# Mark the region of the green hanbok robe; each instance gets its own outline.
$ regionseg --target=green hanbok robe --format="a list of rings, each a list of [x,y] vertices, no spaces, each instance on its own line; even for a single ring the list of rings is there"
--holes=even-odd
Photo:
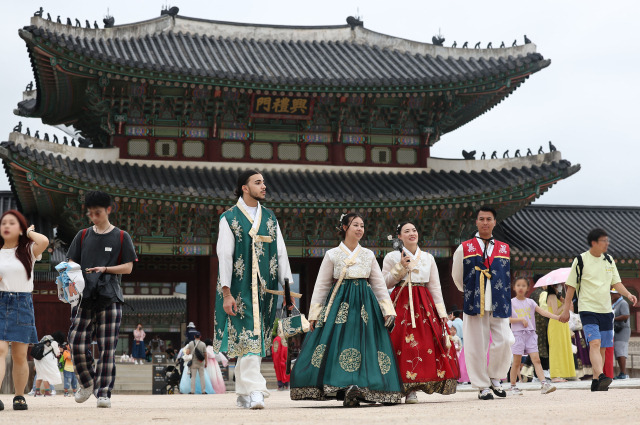
[[[278,241],[281,237],[274,212],[258,204],[255,221],[251,216],[245,203],[240,199],[236,205],[221,215],[221,220],[225,219],[233,235],[233,256],[227,258],[220,254],[226,248],[220,246],[222,235],[219,235],[218,246],[219,268],[215,312],[213,347],[216,352],[227,352],[230,357],[238,357],[252,355],[266,356],[272,344],[272,329],[277,309],[276,305],[279,275],[279,268],[285,266],[284,276],[291,278],[288,261],[284,264],[279,264]],[[224,301],[222,292],[221,269],[225,261],[231,261],[233,265],[230,280],[230,292],[237,304],[237,316],[228,315],[223,308]],[[286,259],[286,250],[281,240],[281,248]]]

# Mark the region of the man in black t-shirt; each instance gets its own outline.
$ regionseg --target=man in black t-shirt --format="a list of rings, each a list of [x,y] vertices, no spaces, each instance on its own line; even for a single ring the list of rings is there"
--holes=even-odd
[[[98,400],[97,407],[107,408],[111,406],[110,398],[115,379],[115,353],[122,316],[122,292],[119,285],[122,274],[130,274],[137,258],[134,245],[129,234],[112,225],[109,221],[109,214],[111,210],[111,198],[108,193],[93,191],[85,194],[85,206],[93,227],[79,231],[70,246],[67,255],[68,259],[80,264],[85,273],[99,273],[115,275],[117,284],[116,299],[109,301],[106,306],[83,303],[72,309],[72,323],[69,336],[74,365],[81,385],[75,396],[76,403],[84,403],[93,393]],[[92,367],[93,359],[90,348],[94,336],[97,341],[99,354],[95,372]]]

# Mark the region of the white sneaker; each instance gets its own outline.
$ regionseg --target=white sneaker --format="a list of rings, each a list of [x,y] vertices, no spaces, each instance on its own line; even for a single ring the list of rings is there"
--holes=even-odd
[[[259,391],[253,391],[250,395],[250,401],[249,408],[253,410],[263,409],[265,408],[264,397],[263,393]]]
[[[508,395],[510,396],[514,396],[523,395],[523,393],[518,387],[514,386],[512,386],[508,391]]]
[[[76,402],[78,403],[82,403],[88,400],[91,395],[93,395],[93,384],[89,387],[85,388],[81,388],[76,392],[74,397]]]
[[[134,365],[137,365],[138,364],[138,360],[134,360]]]
[[[405,400],[405,404],[414,404],[418,403],[418,399],[417,394],[414,390],[413,392],[411,392],[407,395]]]
[[[237,396],[237,400],[236,402],[238,407],[245,408],[249,408],[250,406],[250,397],[245,395],[239,395]]]
[[[27,395],[31,396],[35,395],[35,391],[32,389]]]
[[[53,389],[51,391],[51,396],[55,396],[56,395],[56,391],[57,390]]]
[[[541,394],[548,394],[555,391],[556,389],[556,387],[551,384],[552,383],[546,382],[542,385],[541,390]]]
[[[100,408],[109,408],[111,407],[111,403],[110,398],[106,397],[99,397],[97,401],[97,407]]]

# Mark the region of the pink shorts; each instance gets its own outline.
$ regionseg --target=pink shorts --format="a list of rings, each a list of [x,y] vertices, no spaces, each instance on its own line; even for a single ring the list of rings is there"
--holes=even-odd
[[[531,330],[527,330],[523,331],[517,331],[513,332],[515,338],[515,342],[511,348],[513,355],[523,355],[538,352],[538,337],[535,331]]]

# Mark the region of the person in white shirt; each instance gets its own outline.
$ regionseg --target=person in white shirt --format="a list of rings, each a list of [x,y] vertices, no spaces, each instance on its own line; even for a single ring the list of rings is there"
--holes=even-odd
[[[15,210],[9,210],[4,213],[0,219],[0,242],[1,246],[0,255],[0,366],[0,386],[4,379],[6,358],[8,354],[10,341],[13,364],[13,377],[15,392],[13,403],[13,410],[27,410],[28,406],[24,397],[24,391],[29,375],[27,356],[28,346],[38,342],[34,313],[32,296],[33,286],[33,268],[36,261],[40,259],[43,251],[47,248],[49,241],[47,237],[34,231],[34,226],[28,226],[26,219],[21,213]],[[4,410],[4,404],[0,400],[0,410]]]
[[[505,379],[512,360],[511,346],[515,341],[509,326],[511,311],[510,249],[507,244],[494,239],[492,232],[496,224],[496,211],[488,206],[481,206],[476,213],[476,223],[478,231],[473,238],[462,243],[455,252],[453,257],[452,276],[455,286],[464,293],[463,322],[465,361],[469,377],[473,386],[479,389],[478,397],[482,400],[492,400],[494,394],[499,397],[506,397],[506,393],[501,387],[501,379]],[[489,352],[489,363],[487,366],[487,352]]]
[[[237,357],[235,372],[236,381],[237,405],[242,408],[261,409],[265,407],[264,398],[269,396],[265,380],[260,371],[261,358],[267,356],[272,342],[272,329],[277,308],[278,283],[283,285],[285,278],[293,282],[285,244],[275,214],[260,204],[266,197],[266,186],[263,176],[252,169],[240,174],[235,194],[238,198],[236,205],[221,215],[217,246],[219,273],[215,312],[213,350],[227,352],[230,357]]]

